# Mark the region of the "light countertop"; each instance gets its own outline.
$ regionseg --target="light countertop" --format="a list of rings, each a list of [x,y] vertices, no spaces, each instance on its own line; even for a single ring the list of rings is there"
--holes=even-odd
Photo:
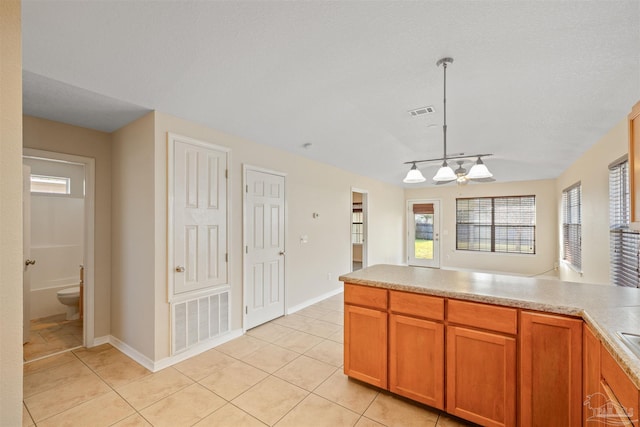
[[[640,359],[632,353],[616,333],[620,331],[640,334],[640,289],[611,286],[565,282],[557,280],[493,274],[392,265],[375,265],[358,271],[340,276],[339,280],[350,283],[397,290],[533,310],[580,317],[588,324],[636,385],[640,389]]]

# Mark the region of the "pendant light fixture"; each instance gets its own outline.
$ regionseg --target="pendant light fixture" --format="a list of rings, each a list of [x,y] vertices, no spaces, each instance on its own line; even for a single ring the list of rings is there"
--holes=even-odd
[[[436,62],[436,66],[442,66],[444,77],[443,104],[443,157],[438,159],[416,160],[404,163],[413,165],[402,182],[407,183],[418,183],[427,181],[415,164],[425,162],[438,161],[442,160],[442,164],[433,179],[436,184],[440,184],[455,181],[459,182],[463,176],[465,180],[492,180],[492,175],[486,166],[482,161],[482,157],[491,156],[491,154],[477,154],[468,156],[462,155],[447,157],[447,138],[446,105],[446,73],[448,64],[453,63],[453,58],[449,57],[445,57]],[[457,173],[448,165],[447,160],[458,159],[469,159],[477,157],[477,160],[467,175],[463,175]],[[458,162],[460,166],[458,170],[462,169],[462,162]]]
[[[426,179],[421,172],[417,168],[415,161],[403,181],[405,183],[418,183],[426,181]]]

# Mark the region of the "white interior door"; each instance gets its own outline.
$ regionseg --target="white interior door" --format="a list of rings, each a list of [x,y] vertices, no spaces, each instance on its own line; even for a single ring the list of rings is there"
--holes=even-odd
[[[31,276],[29,267],[35,261],[31,259],[31,204],[30,181],[31,168],[27,165],[23,165],[23,260],[24,264],[23,269],[23,343],[30,342],[30,302]]]
[[[173,170],[169,173],[173,181],[171,186],[173,201],[172,205],[173,225],[172,235],[173,239],[171,251],[173,255],[172,274],[173,296],[222,285],[227,284],[227,185],[226,181],[227,159],[228,152],[212,148],[205,143],[185,138],[171,136],[170,141],[173,145]]]
[[[408,208],[407,226],[408,232],[408,265],[419,266],[436,268],[440,268],[440,216],[439,201],[431,200],[425,200],[423,201],[408,201]]]
[[[284,315],[285,305],[284,291],[285,287],[285,242],[285,176],[246,168],[245,173],[245,207],[244,211],[245,245],[245,328],[249,329],[273,319]]]

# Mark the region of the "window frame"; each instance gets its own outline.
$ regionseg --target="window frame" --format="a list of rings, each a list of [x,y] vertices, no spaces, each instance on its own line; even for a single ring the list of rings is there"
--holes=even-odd
[[[527,195],[488,196],[478,197],[456,198],[456,250],[473,252],[503,254],[518,255],[536,255],[537,248],[536,246],[537,220],[536,195]],[[532,199],[532,202],[527,204],[533,207],[533,224],[528,224],[518,223],[518,221],[523,221],[527,213],[517,210],[502,212],[508,217],[512,215],[520,215],[515,222],[511,223],[499,221],[496,217],[496,201],[506,200],[508,199],[520,199],[519,207],[526,206],[523,199]],[[460,203],[466,201],[475,201],[479,204],[488,202],[490,206],[489,211],[485,205],[485,211],[480,210],[478,214],[485,217],[485,223],[466,221],[460,221],[461,211]],[[489,249],[481,249],[481,242],[482,238],[478,237],[478,244],[477,248],[470,248],[471,243],[471,239],[466,239],[466,247],[460,247],[465,242],[461,242],[461,229],[464,227],[488,227],[489,235],[483,239],[489,242]],[[531,237],[530,251],[524,251],[520,248],[524,246],[522,238],[517,238],[519,250],[509,250],[510,242],[514,242],[508,237],[514,229],[518,235],[523,233],[518,229],[529,229]],[[502,229],[506,237],[501,238],[495,230]],[[495,249],[499,246],[506,246],[505,250]],[[486,221],[487,214],[490,218],[490,221]]]
[[[351,244],[362,245],[364,241],[364,214],[361,205],[359,209],[354,207],[352,211],[352,221]]]
[[[609,249],[610,261],[610,280],[613,285],[625,287],[640,287],[640,261],[639,257],[640,241],[640,232],[630,229],[630,215],[631,205],[630,198],[629,165],[628,156],[625,155],[609,165],[609,225],[610,245]]]
[[[581,180],[562,190],[562,261],[576,271],[582,274],[582,195]],[[578,241],[574,242],[571,236],[577,236]],[[569,220],[575,221],[577,215],[577,222],[568,222],[567,216],[570,216]],[[577,201],[577,203],[568,204],[571,201]],[[573,196],[575,190],[578,196]]]

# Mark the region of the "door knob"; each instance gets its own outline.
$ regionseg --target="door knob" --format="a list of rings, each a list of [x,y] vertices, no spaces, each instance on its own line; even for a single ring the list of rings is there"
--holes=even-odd
[[[27,259],[25,262],[25,266],[33,265],[37,262],[36,261],[35,259],[31,260],[33,259]]]
[[[279,255],[285,255],[285,251],[281,251],[280,250]]]
[[[175,269],[176,272],[180,273],[185,272],[185,267],[183,266],[177,266]]]

